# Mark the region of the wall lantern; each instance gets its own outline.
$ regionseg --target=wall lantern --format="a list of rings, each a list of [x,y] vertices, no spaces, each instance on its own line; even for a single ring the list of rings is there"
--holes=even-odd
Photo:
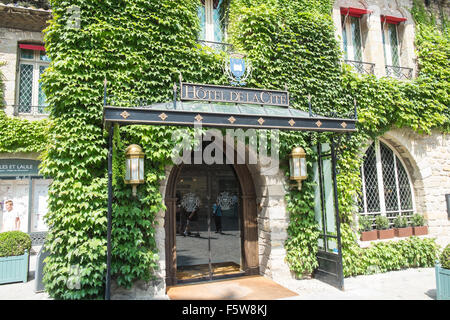
[[[298,190],[301,190],[301,186],[302,180],[305,180],[307,178],[306,153],[302,147],[297,147],[292,150],[292,151],[290,155],[290,179],[293,180],[297,181],[298,185]]]
[[[145,183],[144,176],[144,153],[141,147],[135,144],[131,144],[133,145],[128,146],[126,150],[126,165],[125,184],[131,184],[132,188],[133,196],[136,197],[137,193],[137,185]]]

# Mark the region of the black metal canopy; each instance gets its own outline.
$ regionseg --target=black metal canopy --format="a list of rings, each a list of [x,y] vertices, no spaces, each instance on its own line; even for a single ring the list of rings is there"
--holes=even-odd
[[[185,102],[177,101],[175,102],[154,104],[150,106],[140,107],[125,107],[105,106],[103,116],[105,124],[112,123],[118,123],[122,125],[136,124],[145,125],[171,125],[188,126],[201,125],[207,127],[245,128],[264,129],[297,130],[331,132],[351,132],[356,131],[355,126],[357,119],[332,118],[320,116],[312,116],[307,112],[301,111],[296,109],[269,105],[259,106],[247,104],[233,104],[198,102]]]

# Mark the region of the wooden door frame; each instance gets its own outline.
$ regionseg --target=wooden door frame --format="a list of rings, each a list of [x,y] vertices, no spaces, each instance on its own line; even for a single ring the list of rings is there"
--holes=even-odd
[[[242,268],[246,275],[259,275],[258,233],[256,195],[252,177],[248,168],[245,164],[236,164],[232,165],[238,179],[241,190],[241,201],[243,220],[241,232],[242,242],[242,258],[243,263]],[[179,166],[173,166],[169,175],[167,182],[165,194],[165,203],[166,207],[165,218],[165,238],[166,272],[166,286],[172,286],[177,284],[176,271],[177,271],[176,254],[176,183],[184,165]]]

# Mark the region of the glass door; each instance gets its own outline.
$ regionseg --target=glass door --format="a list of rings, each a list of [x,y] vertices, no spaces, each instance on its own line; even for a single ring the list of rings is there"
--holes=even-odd
[[[232,167],[225,165],[184,165],[177,183],[177,227],[176,246],[177,268],[177,283],[216,279],[241,273],[241,223],[239,205],[239,185]]]
[[[241,222],[239,209],[240,207],[240,194],[239,185],[232,167],[220,170],[216,170],[212,171],[211,198],[212,203],[211,214],[212,219],[211,228],[211,242],[212,274],[216,277],[224,277],[238,274],[242,272],[241,250],[242,246],[241,239]]]

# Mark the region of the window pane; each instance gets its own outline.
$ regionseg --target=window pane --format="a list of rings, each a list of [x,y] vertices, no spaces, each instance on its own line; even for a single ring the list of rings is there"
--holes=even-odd
[[[222,22],[221,22],[223,6],[222,5],[223,0],[215,0],[214,3],[213,8],[213,12],[214,32],[214,41],[217,42],[222,42]]]
[[[383,45],[384,52],[385,64],[388,65],[387,58],[386,44],[385,31],[383,27],[384,23],[382,23],[381,26],[382,41]]]
[[[315,182],[314,189],[314,202],[315,220],[318,222],[319,226],[319,230],[323,230],[322,212],[321,197],[320,192],[319,169],[318,162],[314,162],[313,165],[313,181]],[[322,241],[322,248],[323,246],[323,239]],[[319,247],[321,246],[319,240]]]
[[[19,112],[27,113],[31,112],[32,96],[33,74],[33,65],[21,64],[20,69],[19,100]]]
[[[353,60],[358,61],[362,61],[361,37],[360,28],[360,22],[359,18],[353,17],[351,17],[351,23],[352,39],[353,49],[354,55]]]
[[[21,58],[24,59],[34,59],[34,52],[33,50],[25,49],[20,49],[21,53]]]
[[[381,159],[382,163],[382,167],[384,190],[385,199],[386,211],[395,211],[399,210],[398,205],[397,188],[395,176],[394,155],[392,151],[387,146],[380,142]]]
[[[330,159],[324,159],[322,163],[324,190],[323,189],[324,194],[326,222],[326,233],[329,235],[337,235],[336,226],[335,210],[334,201],[334,189],[332,175],[332,163]]]
[[[42,89],[42,84],[40,80],[39,82],[38,103],[39,108],[38,112],[41,113],[45,112],[44,111],[44,108],[40,108],[47,105],[46,103],[46,99],[45,94]],[[39,81],[43,73],[47,68],[47,66],[39,66]]]
[[[349,59],[348,56],[348,46],[347,31],[346,24],[343,24],[343,28],[342,33],[343,41],[344,55],[345,59]],[[342,21],[344,22],[345,20],[345,16],[341,16]]]
[[[408,177],[405,169],[402,164],[399,160],[400,159],[396,158],[398,173],[399,190],[400,196],[401,210],[412,210],[413,208],[411,189]]]
[[[380,212],[380,203],[378,186],[377,173],[376,163],[375,148],[373,143],[368,149],[366,153],[363,169],[364,169],[365,187],[365,193],[367,204],[367,212]]]
[[[198,7],[198,15],[200,23],[200,32],[199,39],[201,40],[205,40],[206,38],[206,24],[205,5],[203,0],[202,2],[204,3]]]
[[[338,254],[337,241],[336,239],[332,238],[328,238],[327,243],[327,252],[331,253]]]
[[[47,56],[45,51],[40,51],[40,60],[46,62],[50,62],[50,58]]]
[[[398,48],[397,29],[397,25],[393,24],[388,24],[388,31],[390,43],[392,60],[392,65],[395,66],[399,66],[399,57]]]

